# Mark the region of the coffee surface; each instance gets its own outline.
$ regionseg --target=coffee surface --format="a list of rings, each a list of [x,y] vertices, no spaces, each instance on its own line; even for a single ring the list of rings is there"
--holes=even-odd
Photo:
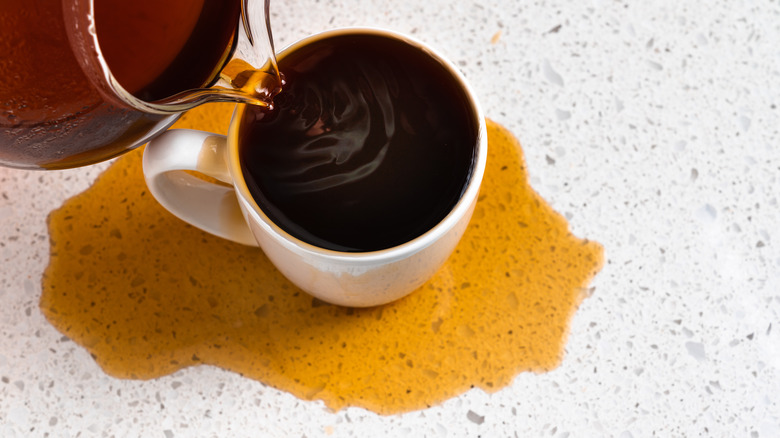
[[[441,221],[458,201],[471,175],[478,135],[478,123],[470,100],[447,68],[409,43],[371,34],[344,34],[314,41],[279,58],[279,67],[286,79],[284,91],[276,98],[274,111],[251,107],[246,109],[239,134],[239,151],[247,184],[255,200],[268,217],[291,235],[314,245],[334,250],[358,252],[390,248],[420,236]]]

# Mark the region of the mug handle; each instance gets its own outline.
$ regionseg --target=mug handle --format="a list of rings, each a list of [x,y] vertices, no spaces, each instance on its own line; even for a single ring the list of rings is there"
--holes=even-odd
[[[258,246],[243,216],[228,167],[227,154],[227,140],[225,136],[197,130],[177,129],[167,131],[146,145],[143,157],[143,173],[150,192],[164,208],[182,220],[211,234],[246,245]],[[185,171],[197,172],[218,181],[208,181]]]

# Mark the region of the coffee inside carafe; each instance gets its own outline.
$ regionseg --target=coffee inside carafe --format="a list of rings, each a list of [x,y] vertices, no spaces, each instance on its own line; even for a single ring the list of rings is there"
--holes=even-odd
[[[241,6],[239,1],[209,0],[137,0],[126,2],[95,0],[95,24],[101,51],[111,72],[122,86],[138,98],[148,101],[156,101],[185,90],[204,87],[214,82],[233,47]]]

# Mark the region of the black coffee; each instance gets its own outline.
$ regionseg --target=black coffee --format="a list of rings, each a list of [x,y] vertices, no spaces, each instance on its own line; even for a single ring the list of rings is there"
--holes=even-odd
[[[317,246],[340,251],[373,251],[395,246],[421,235],[441,221],[458,201],[471,175],[477,143],[478,122],[468,97],[445,67],[408,43],[371,34],[345,34],[318,40],[283,56],[278,64],[287,81],[284,90],[275,100],[275,110],[247,107],[239,137],[239,151],[247,184],[255,200],[270,219],[293,236]]]

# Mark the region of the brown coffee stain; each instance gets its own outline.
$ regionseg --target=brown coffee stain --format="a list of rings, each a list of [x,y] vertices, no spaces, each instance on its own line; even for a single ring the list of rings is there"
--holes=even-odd
[[[325,304],[298,290],[273,267],[262,251],[216,238],[181,222],[159,206],[146,189],[141,170],[141,151],[130,152],[111,165],[88,190],[74,197],[50,215],[51,259],[44,276],[40,308],[53,326],[89,351],[106,373],[119,378],[153,379],[192,365],[208,364],[227,369],[309,400],[322,400],[331,410],[356,405],[384,415],[429,407],[476,387],[492,393],[506,386],[521,372],[545,372],[560,364],[572,314],[587,294],[588,283],[604,263],[601,245],[571,236],[566,221],[529,187],[520,145],[508,131],[493,122],[488,123],[489,159],[482,190],[471,224],[457,250],[433,279],[409,296],[391,304],[369,309],[350,309]],[[224,132],[233,106],[213,103],[187,113],[176,126]]]

